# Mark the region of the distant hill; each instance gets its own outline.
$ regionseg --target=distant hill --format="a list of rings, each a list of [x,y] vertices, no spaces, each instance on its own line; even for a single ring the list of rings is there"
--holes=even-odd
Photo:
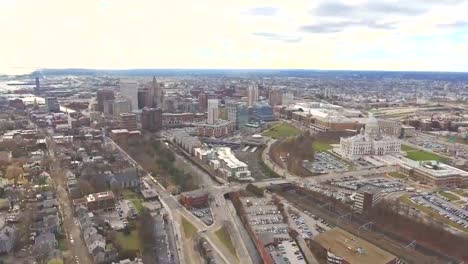
[[[40,75],[108,75],[131,76],[207,76],[220,77],[218,76],[241,77],[290,77],[313,78],[331,78],[354,79],[376,79],[393,78],[410,79],[433,80],[444,80],[449,81],[460,80],[468,81],[468,73],[450,72],[415,72],[393,71],[357,71],[335,70],[311,70],[289,69],[136,69],[114,70],[102,70],[88,69],[70,68],[68,69],[42,69],[31,74],[35,76]]]

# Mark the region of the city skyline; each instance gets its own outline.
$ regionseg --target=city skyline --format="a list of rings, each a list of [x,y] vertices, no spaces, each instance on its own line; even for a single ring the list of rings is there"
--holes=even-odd
[[[40,2],[21,0],[17,1],[1,1],[0,6],[0,21],[2,25],[15,25],[0,27],[0,32],[5,38],[0,55],[3,59],[0,65],[0,73],[12,67],[43,68],[82,68],[105,69],[154,68],[233,69],[278,69],[377,70],[456,71],[468,71],[468,55],[462,50],[468,38],[465,28],[468,22],[465,18],[468,2],[459,0],[441,1],[414,1],[407,3],[400,1],[319,1],[312,3],[308,1],[296,1],[289,3],[282,1],[199,1],[195,3],[182,1],[81,1],[72,3],[50,0]]]

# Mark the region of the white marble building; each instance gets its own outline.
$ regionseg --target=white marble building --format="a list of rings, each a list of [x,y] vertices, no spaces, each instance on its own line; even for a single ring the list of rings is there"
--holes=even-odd
[[[385,155],[391,153],[399,153],[401,150],[401,142],[398,138],[387,136],[382,135],[377,119],[371,115],[370,115],[368,120],[365,126],[365,130],[362,128],[360,134],[352,137],[340,139],[340,150],[342,155],[350,159],[357,159],[362,156],[367,155]]]

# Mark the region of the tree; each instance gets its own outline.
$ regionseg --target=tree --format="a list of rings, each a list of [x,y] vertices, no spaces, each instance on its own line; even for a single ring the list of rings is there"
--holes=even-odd
[[[7,167],[5,178],[12,180],[18,180],[20,177],[24,172],[22,168],[16,165],[11,165]]]
[[[52,259],[48,262],[46,263],[48,264],[63,264],[63,260],[59,259]]]

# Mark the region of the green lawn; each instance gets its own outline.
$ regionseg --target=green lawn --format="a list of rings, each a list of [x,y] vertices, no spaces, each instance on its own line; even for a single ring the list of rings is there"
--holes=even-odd
[[[131,233],[127,235],[123,232],[117,232],[117,241],[124,251],[139,251],[140,249],[140,242],[138,233],[136,229],[129,232]]]
[[[402,145],[402,150],[406,152],[407,154],[407,158],[417,161],[434,160],[443,162],[447,162],[447,159],[438,155],[437,154],[414,148],[407,145]]]
[[[391,173],[387,173],[392,177],[402,179],[406,179],[407,177],[407,176],[399,172],[389,172]]]
[[[182,225],[184,233],[187,238],[192,238],[197,232],[198,231],[196,227],[192,224],[184,217],[181,216],[182,221]]]
[[[405,195],[399,198],[400,201],[405,204],[415,208],[422,212],[423,212],[440,222],[444,223],[448,225],[457,229],[462,230],[466,232],[468,231],[468,228],[465,228],[457,223],[454,222],[442,216],[428,208],[413,202],[410,200],[409,196]]]
[[[451,191],[461,196],[468,197],[468,191],[466,191],[461,189],[457,189],[459,190],[455,190]]]
[[[126,190],[128,189],[122,191],[122,195],[124,199],[127,199],[132,202],[139,214],[141,214],[143,209],[143,205],[142,204],[143,202],[140,196],[136,193],[130,190]]]
[[[450,201],[454,201],[459,200],[459,197],[458,196],[448,192],[442,191],[438,193],[440,194],[440,195],[450,200]]]
[[[327,141],[322,141],[315,139],[314,139],[313,143],[312,143],[314,151],[317,152],[322,152],[327,151],[331,149],[332,149],[331,143],[325,142]]]
[[[141,199],[137,198],[132,198],[134,199],[129,199],[133,204],[135,207],[135,208],[138,212],[140,215],[142,212],[144,207],[143,207],[142,203],[143,203]]]
[[[277,125],[263,133],[264,136],[267,136],[272,138],[277,139],[288,137],[297,136],[301,134],[301,131],[295,127],[287,123],[282,123],[278,125]]]
[[[230,252],[232,255],[237,257],[236,251],[234,245],[233,245],[229,234],[225,227],[224,226],[219,229],[220,230],[215,231],[215,233],[218,238]]]

